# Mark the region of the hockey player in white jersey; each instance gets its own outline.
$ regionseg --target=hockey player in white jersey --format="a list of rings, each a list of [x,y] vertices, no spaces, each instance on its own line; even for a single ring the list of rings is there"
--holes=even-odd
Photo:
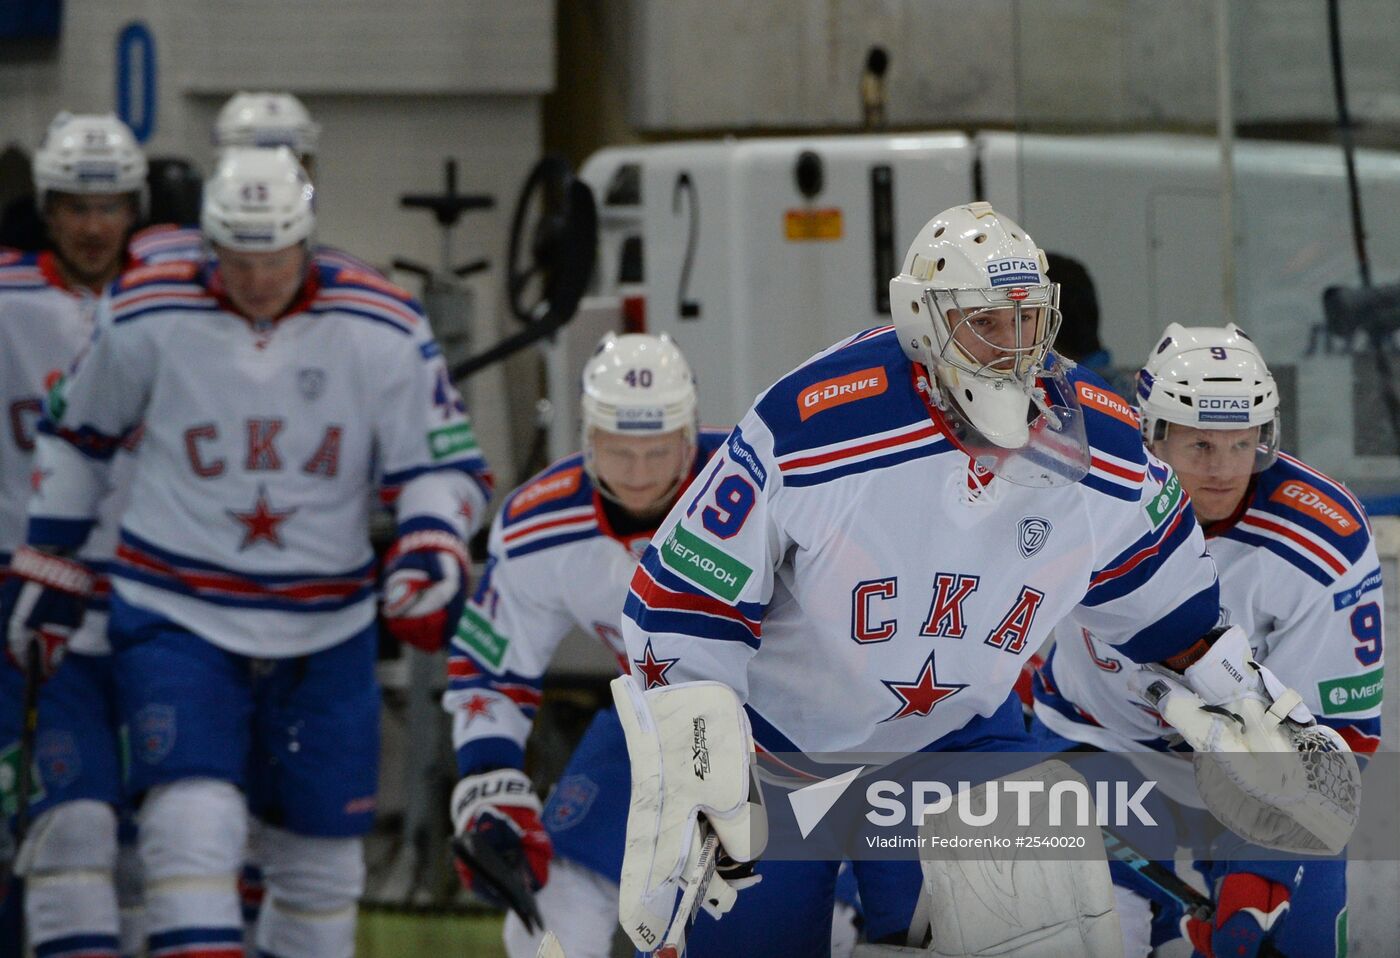
[[[1237,326],[1186,328],[1174,323],[1166,329],[1137,378],[1137,403],[1148,448],[1173,468],[1191,499],[1219,571],[1223,616],[1246,633],[1253,656],[1299,694],[1321,723],[1334,728],[1357,753],[1374,752],[1379,745],[1383,663],[1381,573],[1366,514],[1346,487],[1279,450],[1278,389],[1255,345]],[[1213,925],[1191,919],[1187,931],[1199,955],[1252,957],[1268,939],[1285,955],[1329,956],[1345,954],[1346,881],[1343,861],[1202,862],[1217,904]],[[1170,729],[1132,690],[1135,665],[1116,652],[1092,626],[1069,619],[1056,629],[1056,647],[1034,678],[1035,724],[1046,749],[1082,744],[1114,752],[1173,749]],[[1128,870],[1115,866],[1115,881],[1122,884],[1120,918],[1129,957],[1145,955],[1165,936],[1175,936],[1177,912],[1162,904],[1153,930],[1141,882]]]
[[[1050,353],[1060,317],[1042,253],[1020,227],[982,202],[941,212],[919,232],[889,290],[894,326],[861,332],[812,358],[764,392],[659,530],[634,576],[622,623],[637,701],[665,698],[667,714],[688,715],[672,696],[695,696],[712,720],[707,764],[743,767],[745,728],[766,752],[1019,750],[1031,747],[1013,687],[1022,663],[1073,608],[1131,661],[1163,663],[1211,704],[1271,700],[1242,648],[1219,630],[1217,576],[1190,508],[1170,470],[1147,456],[1132,411],[1093,376]],[[674,842],[697,809],[693,788],[723,851],[743,861],[762,845],[745,785],[694,780],[687,755],[668,755],[666,716],[634,705],[628,736],[635,785],[620,890],[622,924],[639,948],[654,950],[676,926],[667,907],[694,866],[698,843]],[[824,951],[836,863],[758,860],[759,883],[742,891],[723,918],[700,914],[688,939],[688,955],[812,955]],[[855,861],[869,939],[904,942],[921,886],[918,862]],[[1046,928],[1038,955],[1056,953],[1058,931]],[[745,705],[737,721],[720,693]],[[639,778],[636,756],[649,756],[646,778]]]
[[[686,359],[667,337],[607,334],[584,369],[582,379],[582,451],[554,464],[509,495],[491,526],[489,563],[453,639],[446,707],[452,715],[460,781],[454,793],[451,812],[456,832],[501,844],[539,891],[538,906],[546,927],[557,934],[570,958],[607,958],[616,925],[617,895],[628,794],[626,751],[614,708],[603,709],[589,727],[542,811],[523,772],[523,749],[539,704],[543,674],[561,639],[575,627],[596,638],[627,668],[618,622],[637,559],[672,503],[726,439],[724,431],[698,429],[695,385]],[[513,913],[506,918],[505,941],[511,956],[534,956],[539,938]],[[491,889],[463,866],[466,885],[491,900]]]
[[[292,151],[314,183],[321,128],[298,97],[288,92],[240,92],[228,99],[221,108],[212,131],[212,141],[217,154],[230,147],[252,147],[271,148],[285,146]],[[204,259],[209,254],[201,232],[195,225],[157,224],[142,230],[132,238],[133,256],[147,264]],[[377,273],[376,269],[353,255],[333,247],[321,245],[314,250],[317,264]]]
[[[230,149],[204,192],[202,223],[217,258],[207,264],[171,263],[131,271],[114,287],[95,339],[49,410],[49,432],[39,439],[39,467],[49,473],[31,503],[27,550],[43,560],[23,588],[41,590],[40,601],[20,607],[31,627],[43,628],[47,597],[76,591],[66,554],[85,541],[108,459],[127,429],[145,422],[130,502],[121,524],[109,628],[121,709],[131,740],[130,788],[142,796],[139,821],[150,952],[168,957],[241,954],[243,936],[236,887],[250,812],[264,824],[263,865],[269,890],[257,928],[257,950],[281,958],[348,956],[353,952],[356,906],[364,876],[360,837],[372,823],[376,791],[379,699],[375,681],[376,567],[366,532],[372,491],[396,507],[399,537],[382,570],[383,616],[400,640],[431,649],[444,642],[465,601],[468,568],[464,542],[484,513],[491,482],[462,405],[417,303],[377,277],[313,265],[313,189],[289,150]]]
[[[103,498],[99,526],[76,557],[84,568],[78,578],[92,582],[87,614],[78,627],[76,604],[51,596],[63,609],[47,631],[36,632],[19,623],[5,632],[9,665],[0,666],[0,746],[4,768],[0,781],[6,815],[18,811],[19,745],[27,668],[33,646],[45,682],[39,695],[28,833],[17,864],[28,882],[24,904],[29,943],[39,955],[116,956],[121,926],[134,936],[131,907],[122,925],[114,879],[118,863],[118,817],[124,806],[117,711],[106,631],[109,568],[131,463],[128,441],[117,452],[111,478],[112,492]],[[50,245],[43,253],[0,256],[0,395],[8,412],[0,441],[0,581],[16,573],[0,604],[3,609],[19,598],[26,567],[40,558],[25,551],[26,505],[33,488],[42,486],[49,474],[33,460],[45,399],[92,337],[99,295],[129,262],[126,241],[144,214],[147,163],[130,130],[114,116],[60,114],[53,121],[33,161],[35,193]]]

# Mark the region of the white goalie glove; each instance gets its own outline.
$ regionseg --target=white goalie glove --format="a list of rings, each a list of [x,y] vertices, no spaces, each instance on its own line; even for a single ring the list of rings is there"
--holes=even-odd
[[[1194,748],[1193,764],[1202,801],[1219,820],[1242,837],[1261,846],[1291,852],[1334,855],[1344,847],[1359,818],[1360,771],[1352,751],[1334,730],[1317,724],[1297,692],[1285,686],[1269,669],[1254,662],[1244,630],[1234,625],[1218,637],[1207,653],[1180,674],[1154,667],[1139,671],[1133,681],[1135,690]]]
[[[738,890],[758,881],[743,868],[727,876],[721,857],[739,863],[754,862],[767,843],[766,817],[757,784],[749,774],[754,751],[747,717],[733,690],[718,682],[689,682],[643,692],[629,676],[621,676],[611,683],[631,762],[632,788],[619,893],[619,919],[624,930],[641,952],[672,956],[683,955],[686,930],[700,906],[717,919],[733,906]]]

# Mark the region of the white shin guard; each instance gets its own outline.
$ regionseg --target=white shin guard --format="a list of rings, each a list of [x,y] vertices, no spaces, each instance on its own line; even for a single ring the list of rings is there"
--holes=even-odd
[[[263,824],[259,842],[259,855],[267,889],[256,934],[258,951],[283,958],[351,958],[353,954],[358,900],[364,890],[365,870],[361,840],[357,837],[320,837],[300,835]]]
[[[117,817],[110,805],[93,800],[79,800],[55,806],[37,819],[26,838],[15,867],[26,878],[25,917],[30,944],[38,948],[50,942],[78,935],[109,939],[114,952],[118,944],[119,924],[114,877],[117,855]]]
[[[178,940],[180,931],[193,928],[210,929],[221,944],[224,936],[239,941],[242,926],[236,882],[246,844],[247,814],[243,796],[232,783],[211,779],[185,779],[150,790],[142,805],[139,817],[139,844],[145,880],[146,922],[153,950],[163,941]]]

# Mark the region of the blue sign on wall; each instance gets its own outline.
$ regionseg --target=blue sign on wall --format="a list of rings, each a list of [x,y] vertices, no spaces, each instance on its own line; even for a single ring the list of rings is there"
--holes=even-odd
[[[25,39],[30,40],[57,39],[60,33],[62,14],[62,0],[0,0],[0,39]]]
[[[116,94],[117,114],[132,130],[138,142],[146,144],[156,129],[156,87],[157,65],[154,38],[149,28],[141,21],[133,21],[125,26],[118,35],[116,53]]]

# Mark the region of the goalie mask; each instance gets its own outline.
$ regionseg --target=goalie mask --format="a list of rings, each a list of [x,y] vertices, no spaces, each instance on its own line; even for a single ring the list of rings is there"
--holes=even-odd
[[[1277,459],[1279,434],[1278,389],[1256,346],[1233,322],[1223,327],[1184,327],[1175,323],[1168,326],[1147,362],[1137,375],[1137,402],[1140,410],[1143,438],[1150,446],[1165,439],[1172,423],[1204,430],[1237,430],[1258,426],[1259,436],[1253,469],[1255,473],[1267,468]]]
[[[930,371],[929,399],[949,416],[961,442],[979,465],[1017,485],[1053,486],[1074,483],[1087,472],[1089,455],[1080,411],[1073,389],[1063,376],[1066,363],[1049,352],[1061,322],[1058,286],[1047,279],[1044,253],[1018,225],[982,201],[946,209],[924,225],[907,252],[901,272],[890,283],[891,311],[904,354]]]
[[[132,194],[136,196],[141,218],[145,216],[148,202],[147,161],[129,128],[114,115],[77,115],[61,111],[52,121],[33,161],[33,176],[37,202],[41,213],[45,211],[47,197],[50,192],[77,194]]]
[[[214,145],[221,149],[234,146],[255,147],[287,146],[301,161],[316,153],[321,127],[313,121],[308,111],[298,98],[288,93],[258,92],[239,92],[229,99],[220,110],[213,131]]]
[[[697,436],[697,401],[693,375],[682,353],[666,335],[608,334],[602,340],[585,366],[582,379],[582,444],[586,471],[602,495],[632,511],[639,511],[638,502],[626,502],[599,473],[599,455],[596,447],[599,438],[646,439],[678,434],[682,444],[674,475],[667,477],[665,487],[648,506],[666,505],[688,477],[695,455]]]
[[[314,190],[304,171],[288,148],[264,149],[239,147],[225,151],[214,175],[205,186],[201,215],[201,226],[206,242],[239,252],[269,252],[283,249],[299,243],[309,244],[315,225]]]

